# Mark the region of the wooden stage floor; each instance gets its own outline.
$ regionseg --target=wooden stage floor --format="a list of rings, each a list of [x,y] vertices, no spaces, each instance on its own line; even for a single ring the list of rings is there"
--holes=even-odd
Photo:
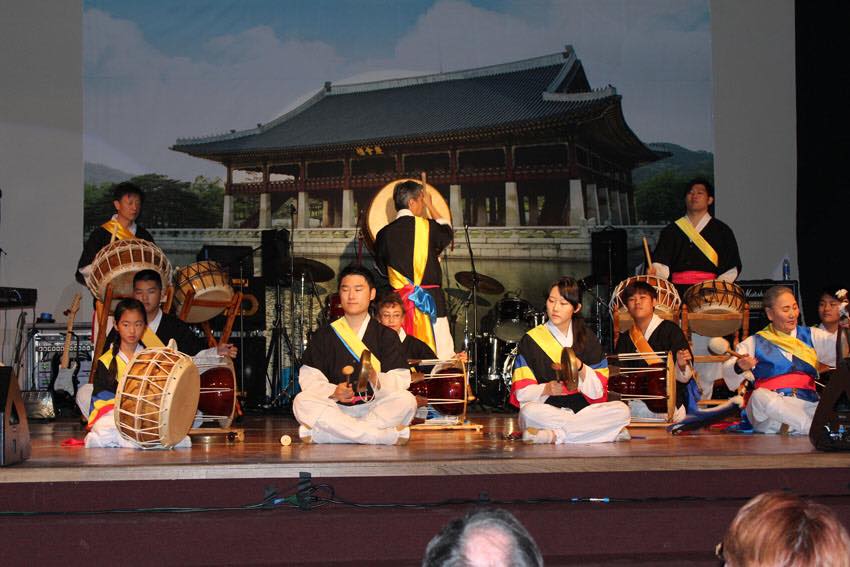
[[[32,457],[24,463],[0,469],[0,483],[115,481],[169,479],[295,478],[304,470],[317,477],[364,477],[490,475],[656,471],[695,471],[741,469],[817,469],[850,467],[850,453],[824,453],[815,451],[807,438],[775,435],[738,435],[705,431],[673,437],[661,428],[631,428],[632,441],[579,445],[528,445],[505,437],[517,428],[515,415],[481,414],[470,416],[470,421],[484,425],[482,431],[414,431],[410,443],[403,446],[307,445],[298,442],[296,421],[283,416],[246,416],[238,426],[245,429],[245,442],[196,444],[190,449],[147,451],[127,449],[91,449],[61,446],[67,438],[84,436],[81,427],[72,421],[31,422]],[[283,434],[292,435],[293,445],[284,448],[278,441]]]

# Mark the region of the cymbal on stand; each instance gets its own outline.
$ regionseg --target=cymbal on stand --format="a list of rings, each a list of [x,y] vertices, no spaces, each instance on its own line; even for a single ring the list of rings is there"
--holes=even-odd
[[[504,286],[496,279],[479,273],[477,274],[478,282],[478,291],[482,293],[494,295],[502,294],[505,290]],[[471,290],[474,285],[474,281],[475,277],[473,273],[469,271],[455,273],[455,279],[457,283],[466,288]]]
[[[332,280],[335,276],[334,270],[322,262],[302,257],[296,257],[292,259],[293,267],[293,280],[298,279],[303,275],[314,283],[325,282]]]
[[[470,296],[471,292],[466,290],[455,288],[446,288],[445,291],[447,295],[463,303],[471,302]],[[477,304],[482,307],[490,307],[492,303],[483,297],[478,296],[477,299]]]

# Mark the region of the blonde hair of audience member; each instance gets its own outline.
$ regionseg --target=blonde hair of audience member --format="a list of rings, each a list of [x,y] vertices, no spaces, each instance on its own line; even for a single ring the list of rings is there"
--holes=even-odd
[[[422,563],[423,567],[499,567],[509,565],[515,567],[538,567],[543,565],[542,556],[533,539],[521,523],[507,510],[502,509],[480,508],[447,524],[429,543]]]
[[[829,508],[785,492],[767,492],[754,497],[741,508],[732,522],[723,540],[718,553],[729,567],[850,567],[850,536],[836,516]]]

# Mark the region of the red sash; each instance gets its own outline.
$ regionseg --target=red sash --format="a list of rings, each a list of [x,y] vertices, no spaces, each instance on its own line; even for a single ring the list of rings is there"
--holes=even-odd
[[[671,282],[677,285],[692,285],[703,282],[716,279],[716,274],[710,272],[696,271],[684,271],[682,272],[676,272],[671,275]]]

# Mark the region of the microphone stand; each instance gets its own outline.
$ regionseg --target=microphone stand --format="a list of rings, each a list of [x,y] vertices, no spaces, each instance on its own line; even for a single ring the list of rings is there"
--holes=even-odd
[[[478,326],[479,322],[478,317],[478,292],[479,278],[475,267],[474,258],[474,254],[472,249],[469,231],[469,226],[465,222],[464,227],[465,235],[473,278],[472,295],[472,308],[473,312],[472,331],[472,356],[469,365],[473,370],[475,378],[475,390],[476,398],[479,404],[481,403],[478,394],[478,383],[480,379],[478,364]]]

